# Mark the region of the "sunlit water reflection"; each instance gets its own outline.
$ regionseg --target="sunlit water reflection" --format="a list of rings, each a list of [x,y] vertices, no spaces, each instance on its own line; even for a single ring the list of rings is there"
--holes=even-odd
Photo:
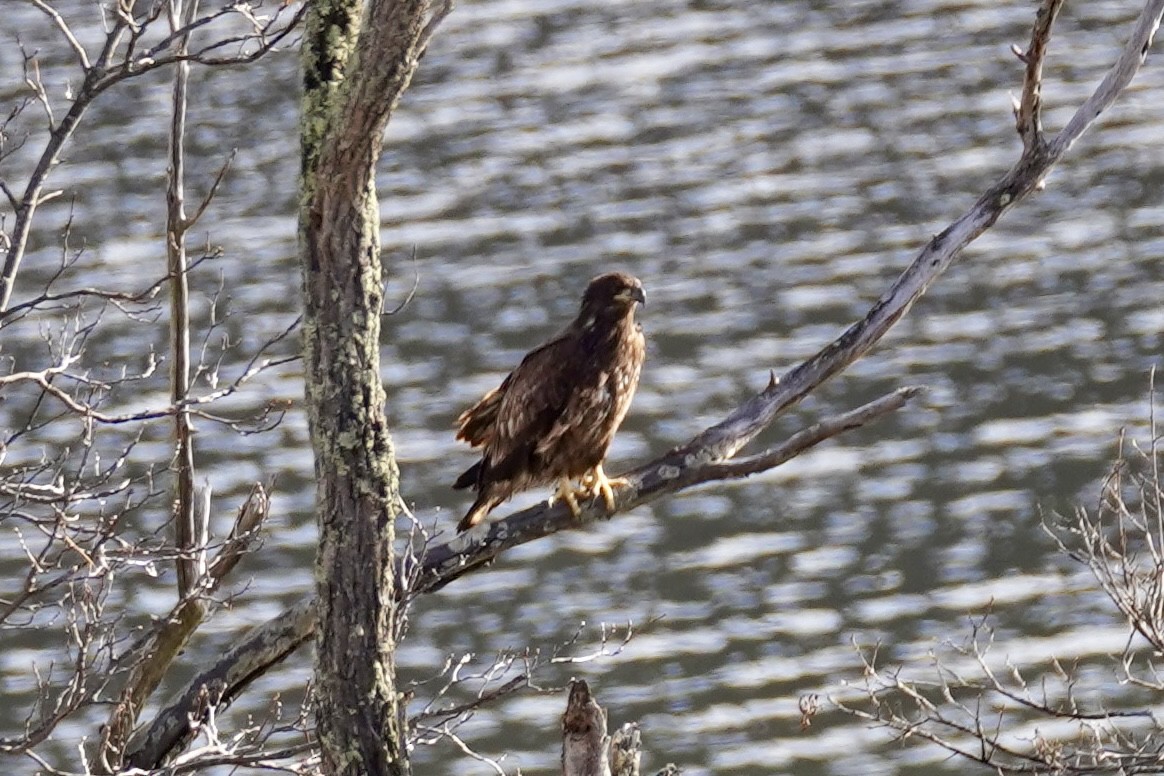
[[[613,472],[679,444],[859,318],[916,251],[1018,157],[1010,105],[1022,72],[1007,46],[1025,40],[1033,12],[1029,3],[545,3],[512,0],[463,4],[444,24],[389,129],[380,182],[390,307],[417,292],[384,326],[383,371],[405,490],[418,516],[448,531],[467,504],[448,484],[473,457],[452,442],[452,418],[571,315],[588,277],[617,266],[643,278],[651,301],[642,318],[651,349],[638,397],[610,457]],[[859,721],[828,711],[802,732],[798,700],[806,692],[854,700],[862,672],[854,642],[923,670],[930,650],[969,635],[968,613],[994,612],[995,656],[1026,665],[1080,659],[1092,696],[1117,691],[1107,654],[1121,650],[1127,634],[1086,577],[1059,554],[1038,527],[1040,515],[1093,503],[1121,427],[1144,433],[1148,370],[1160,359],[1164,74],[1152,59],[1130,92],[1052,175],[1046,188],[973,245],[875,352],[810,398],[757,444],[907,383],[928,387],[911,407],[748,481],[705,486],[594,527],[520,548],[493,567],[418,603],[398,664],[406,680],[428,677],[448,654],[556,646],[587,621],[578,650],[593,649],[599,623],[634,623],[642,632],[612,658],[550,668],[539,683],[556,687],[573,674],[590,677],[613,722],[640,721],[652,768],[676,761],[690,773],[954,773],[963,767],[929,746],[897,747]],[[296,318],[299,273],[295,265],[296,58],[281,53],[252,70],[199,73],[192,112],[192,187],[203,191],[232,147],[240,154],[198,237],[226,250],[193,277],[195,316],[202,324],[231,310],[223,329],[245,355]],[[113,92],[96,109],[52,181],[72,195],[74,246],[86,245],[75,285],[144,287],[161,272],[166,86],[160,79]],[[279,477],[269,539],[241,570],[249,585],[186,652],[185,671],[203,665],[244,628],[310,592],[314,538],[310,448],[299,408],[273,433],[243,438],[205,424],[198,435],[200,471],[213,482],[222,526],[253,480]],[[1048,128],[1057,127],[1097,82],[1130,24],[1127,3],[1068,5],[1055,40],[1044,93]],[[556,768],[562,694],[526,695],[476,716],[461,732],[479,749],[527,772]],[[109,317],[86,358],[135,368],[165,350],[165,328]],[[18,291],[29,294],[56,266],[65,199],[45,206]],[[310,665],[306,650],[257,685],[236,713],[259,710],[273,691],[294,698]],[[36,644],[10,637],[2,662],[5,693],[26,702]],[[293,366],[266,377],[232,403],[237,412],[302,394]],[[121,593],[142,612],[165,612],[173,587],[143,575]],[[4,353],[25,369],[40,357],[34,321],[5,335]],[[426,773],[487,773],[445,748],[417,753]],[[166,404],[163,368],[155,380],[112,411]],[[156,425],[136,452],[139,461],[166,460],[169,431]],[[63,89],[70,57],[44,42],[46,78]],[[16,53],[0,46],[1,95],[15,94]],[[6,8],[13,31],[38,18],[30,7]],[[12,580],[19,560],[7,543],[3,578]],[[148,517],[161,525],[165,498]],[[20,724],[10,705],[3,729]],[[77,3],[78,23],[96,21]]]

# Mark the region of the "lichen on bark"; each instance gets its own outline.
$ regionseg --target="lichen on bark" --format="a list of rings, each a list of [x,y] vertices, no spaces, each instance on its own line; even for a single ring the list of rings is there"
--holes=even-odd
[[[358,0],[316,0],[308,14],[303,47],[303,83],[299,227],[305,313],[304,362],[308,416],[316,464],[319,543],[315,569],[319,611],[316,666],[317,723],[324,771],[333,774],[403,774],[408,772],[395,685],[394,649],[395,587],[392,558],[393,526],[399,500],[397,467],[384,409],[385,396],[380,380],[379,345],[382,298],[378,206],[373,175],[387,121],[416,64],[415,50],[429,4],[371,0],[362,17]]]

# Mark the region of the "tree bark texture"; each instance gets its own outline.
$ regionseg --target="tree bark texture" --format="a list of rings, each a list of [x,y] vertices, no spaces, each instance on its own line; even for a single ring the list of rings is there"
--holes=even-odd
[[[299,213],[300,251],[304,288],[304,360],[308,414],[316,465],[319,542],[315,570],[319,617],[316,641],[316,717],[325,774],[408,774],[395,680],[393,623],[397,604],[392,553],[393,525],[399,499],[397,470],[384,409],[385,396],[380,379],[379,346],[382,297],[378,207],[374,175],[388,118],[417,65],[417,45],[428,10],[428,2],[373,0],[365,10],[359,0],[317,0],[309,10],[303,46],[304,77],[301,196]]]
[[[597,701],[585,680],[575,680],[571,682],[566,710],[562,718],[562,733],[563,739],[561,760],[563,776],[640,776],[641,740],[637,724],[625,724],[612,736],[607,736],[607,714]]]
[[[609,738],[607,734],[607,719],[605,711],[593,696],[586,681],[577,679],[571,683],[567,707],[562,719],[562,776],[611,776],[608,758],[609,750]]]

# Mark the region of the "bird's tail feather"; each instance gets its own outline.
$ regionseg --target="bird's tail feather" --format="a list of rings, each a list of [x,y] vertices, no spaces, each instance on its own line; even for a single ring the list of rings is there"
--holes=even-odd
[[[473,487],[477,484],[482,465],[482,461],[478,461],[459,476],[452,486],[453,488],[458,490]]]
[[[457,528],[458,532],[464,532],[477,525],[484,520],[487,515],[499,502],[497,500],[480,496],[474,503],[466,514],[458,524]]]

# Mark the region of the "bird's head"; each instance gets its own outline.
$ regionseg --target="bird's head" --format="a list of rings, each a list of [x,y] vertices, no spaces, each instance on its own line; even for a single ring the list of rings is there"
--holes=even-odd
[[[636,277],[620,272],[614,272],[600,275],[591,280],[582,298],[582,317],[586,317],[605,313],[620,316],[631,314],[636,304],[646,304],[646,297],[642,284]]]

